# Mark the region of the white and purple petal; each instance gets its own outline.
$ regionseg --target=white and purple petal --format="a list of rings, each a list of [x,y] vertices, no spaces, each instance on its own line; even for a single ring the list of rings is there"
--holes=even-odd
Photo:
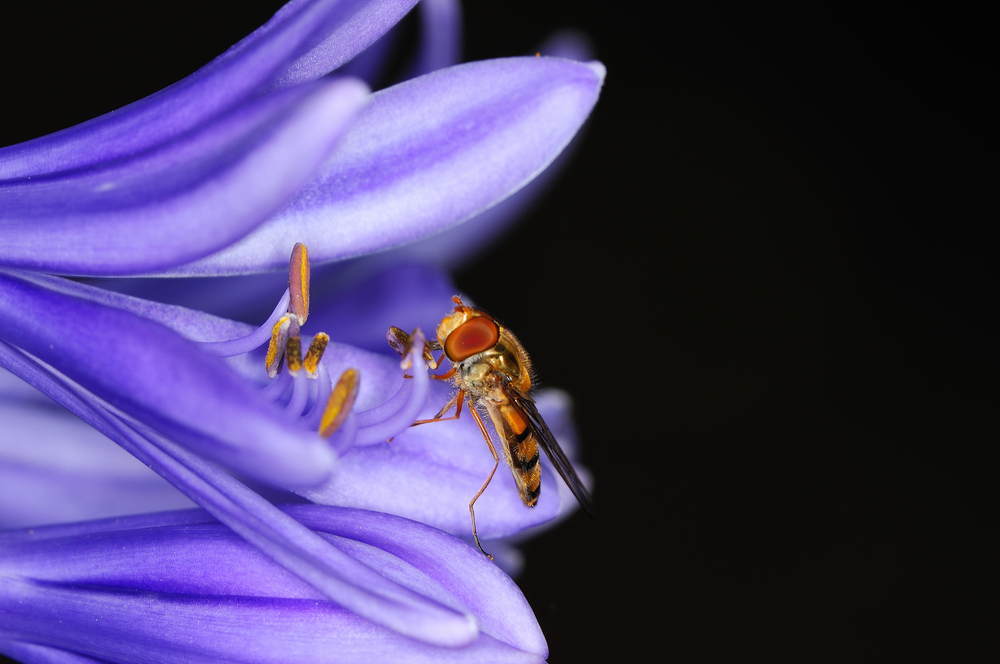
[[[127,275],[157,271],[200,258],[233,242],[271,215],[311,178],[366,97],[367,87],[355,80],[330,81],[304,86],[361,53],[411,9],[416,0],[292,0],[259,29],[194,74],[161,91],[121,109],[54,134],[0,149],[0,229],[6,238],[0,249],[0,265],[72,275]]]
[[[468,648],[442,649],[401,637],[340,608],[261,555],[201,511],[176,512],[0,534],[0,617],[0,651],[20,657],[49,654],[32,652],[24,643],[113,662],[149,661],[307,661],[316,662],[415,661],[419,662],[542,661],[548,650],[529,606],[513,582],[470,546],[432,528],[397,517],[364,511],[303,505],[285,507],[287,512],[370,570],[458,611],[475,614],[482,633]]]
[[[171,86],[120,109],[59,132],[0,150],[0,180],[18,179],[81,169],[143,152],[181,136],[231,111],[273,85],[312,80],[330,72],[362,51],[397,22],[415,4],[415,0],[293,0],[280,9],[272,19],[198,71]]]
[[[571,142],[547,168],[534,179],[512,195],[457,226],[397,248],[360,259],[378,265],[391,265],[403,263],[421,263],[437,265],[453,270],[460,269],[474,260],[523,216],[552,185],[572,158],[586,130],[585,125]],[[593,46],[586,34],[579,30],[568,29],[554,32],[537,48],[542,55],[586,62],[593,59]]]
[[[350,611],[404,635],[435,645],[452,647],[466,645],[475,639],[478,631],[470,616],[456,612],[422,595],[413,592],[344,554],[217,467],[183,448],[91,393],[62,379],[19,350],[0,341],[0,364],[17,374],[102,432],[170,482],[190,499],[277,563]]]
[[[284,68],[274,79],[271,88],[280,88],[313,80],[331,72],[365,52],[385,35],[416,4],[417,0],[368,0],[349,2],[341,1],[340,5],[324,17],[327,25],[319,34],[326,35],[324,39]],[[295,2],[287,4],[281,11],[287,11]]]
[[[279,213],[235,244],[215,254],[166,272],[176,275],[225,275],[280,269],[296,241],[308,244],[314,262],[339,260],[396,246],[451,227],[494,205],[525,185],[556,158],[586,119],[597,100],[605,72],[600,63],[580,63],[554,58],[514,58],[476,62],[443,69],[374,94],[319,175]]]
[[[0,396],[0,507],[0,529],[15,528],[192,507],[191,501],[134,457],[92,427],[47,399],[11,399]],[[0,369],[0,382],[12,382],[18,379]]]
[[[275,212],[313,177],[368,96],[366,86],[352,78],[306,85],[272,94],[239,107],[227,115],[158,148],[83,169],[0,182],[0,230],[6,239],[0,249],[0,265],[41,271],[80,275],[122,275],[153,271],[195,259],[234,242]]]
[[[43,287],[28,278],[0,272],[0,338],[37,358],[93,394],[187,447],[252,477],[284,485],[318,483],[330,475],[337,457],[322,440],[290,425],[272,405],[263,400],[250,383],[217,358],[206,355],[196,345],[158,322],[125,310]]]

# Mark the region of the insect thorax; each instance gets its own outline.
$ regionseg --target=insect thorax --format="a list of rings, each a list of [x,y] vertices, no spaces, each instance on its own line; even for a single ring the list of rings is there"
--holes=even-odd
[[[501,343],[491,349],[466,359],[458,363],[458,372],[456,378],[460,386],[478,397],[487,399],[498,404],[504,403],[508,400],[501,387],[508,382],[523,392],[530,388],[530,379],[516,351],[510,347]]]

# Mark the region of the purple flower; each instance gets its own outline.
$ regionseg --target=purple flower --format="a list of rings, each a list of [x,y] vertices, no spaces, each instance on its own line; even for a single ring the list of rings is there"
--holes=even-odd
[[[13,415],[10,427],[0,433],[0,458],[8,461],[1,469],[0,505],[7,505],[7,513],[0,516],[0,526],[16,526],[187,506],[182,497],[165,490],[158,478],[146,469],[129,464],[105,438],[74,418],[53,416],[51,402],[39,392],[18,385],[10,378],[0,384],[0,405]],[[467,538],[471,535],[466,503],[491,468],[491,460],[471,419],[406,430],[404,421],[392,444],[383,442],[392,432],[373,438],[378,443],[345,449],[338,472],[322,485],[297,491],[316,502],[361,507],[407,516]],[[385,354],[384,331],[392,322],[411,327],[430,327],[440,318],[441,306],[455,290],[448,276],[434,269],[406,265],[379,273],[345,291],[314,303],[308,327],[327,330],[331,337],[348,343],[332,342],[323,357],[323,366],[333,377],[355,367],[363,378],[354,409],[360,413],[390,401],[405,386],[397,357]],[[487,539],[506,536],[567,513],[577,505],[555,472],[546,465],[542,495],[535,510],[521,506],[509,474],[497,474],[495,487],[480,500],[481,534]],[[64,292],[88,298],[162,322],[193,340],[245,335],[251,327],[184,308],[154,303],[48,277],[33,277],[59,286]],[[575,433],[568,415],[568,400],[562,393],[549,390],[539,394],[539,408],[572,459],[575,455]],[[268,384],[260,352],[232,357],[228,363],[261,387]],[[436,381],[428,386],[429,395],[418,416],[429,417],[447,400],[447,387]],[[83,483],[88,505],[64,500],[66,490]],[[52,459],[87,456],[89,464],[54,464]],[[287,439],[274,452],[276,464],[287,458]],[[140,488],[125,499],[117,487],[123,484]],[[287,407],[295,390],[285,382],[286,393],[280,403]],[[290,379],[284,372],[269,390]],[[22,440],[33,438],[33,448],[25,450]],[[245,474],[254,474],[256,464],[242,469]],[[319,439],[305,435],[307,445]],[[16,501],[22,504],[21,512],[12,508]],[[62,303],[59,308],[65,310],[73,303]]]
[[[332,341],[323,355],[321,336],[300,370],[288,345],[307,318],[294,283],[261,329],[186,309],[102,290],[53,275],[119,275],[220,276],[263,272],[284,266],[295,243],[304,241],[320,264],[380,251],[447,229],[501,202],[547,167],[569,142],[595,103],[603,78],[603,67],[550,58],[515,58],[448,67],[370,95],[358,79],[321,77],[364,52],[415,4],[408,0],[316,0],[289,2],[272,20],[195,74],[146,99],[62,132],[0,150],[0,364],[125,449],[224,525],[322,596],[365,620],[435,646],[468,645],[479,633],[467,607],[377,573],[279,509],[219,467],[265,485],[295,490],[313,500],[399,513],[463,536],[469,528],[458,520],[483,460],[470,454],[468,420],[408,431],[409,424],[445,395],[428,377],[419,333],[404,361],[414,380],[403,381],[398,360]],[[530,511],[504,498],[507,487],[482,501],[484,537],[505,537],[572,509],[551,471],[537,509]],[[165,507],[181,499],[132,466],[122,487],[113,473],[90,473],[105,492],[103,508],[128,494],[138,509]],[[14,441],[49,426],[72,427],[32,392],[13,387],[0,406],[19,413],[6,435]],[[360,389],[343,401],[340,429],[328,442],[317,435],[339,393],[334,381],[350,367],[360,376]],[[20,460],[3,470],[16,482],[52,485],[60,474],[80,480],[79,466],[56,469]],[[415,72],[431,71],[453,59],[457,37],[424,45]],[[424,10],[431,37],[455,25],[454,2],[434,2]],[[438,279],[424,275],[404,284],[375,281],[365,293],[378,301]],[[262,355],[276,323],[285,326],[269,371],[276,376],[268,386]],[[427,303],[418,295],[388,310],[401,326]],[[332,313],[357,291],[336,301],[313,303],[314,317],[338,326]],[[444,484],[424,494],[428,473]],[[551,395],[552,414],[566,407]],[[289,369],[277,373],[284,351]],[[50,514],[40,498],[37,513]],[[354,478],[336,470],[347,465]]]
[[[201,510],[189,510],[0,533],[0,652],[27,662],[156,661],[163,662],[276,661],[341,662],[397,661],[418,662],[539,662],[547,655],[547,646],[532,612],[517,586],[474,548],[436,529],[398,517],[361,510],[298,504],[281,509],[315,532],[316,536],[371,573],[396,582],[400,603],[419,595],[466,616],[478,627],[479,637],[465,649],[444,649],[406,638],[343,609],[307,583],[291,575]]]

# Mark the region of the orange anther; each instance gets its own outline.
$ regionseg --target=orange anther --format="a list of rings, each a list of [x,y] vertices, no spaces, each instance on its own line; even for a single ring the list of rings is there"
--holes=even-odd
[[[320,422],[319,432],[322,437],[327,438],[335,432],[343,423],[352,408],[358,392],[360,380],[357,370],[349,367],[340,377],[331,394]]]

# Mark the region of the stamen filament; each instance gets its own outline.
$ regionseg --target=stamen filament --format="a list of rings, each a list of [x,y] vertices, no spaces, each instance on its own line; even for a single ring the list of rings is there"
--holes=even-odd
[[[284,394],[292,377],[287,372],[281,374],[274,380],[265,387],[259,390],[259,394],[267,400],[272,402],[280,399]]]
[[[389,400],[378,406],[368,410],[358,413],[359,426],[363,428],[377,424],[391,417],[400,411],[406,404],[412,390],[412,380],[404,380],[400,388]]]
[[[423,360],[424,338],[418,327],[413,336],[413,346],[402,364],[409,364],[409,368],[413,375],[413,380],[404,381],[404,387],[399,391],[402,392],[406,383],[412,384],[409,397],[397,413],[381,422],[359,429],[354,445],[359,446],[380,443],[392,438],[408,428],[416,418],[425,405],[429,391],[430,376],[426,364]]]
[[[315,402],[308,412],[304,416],[305,427],[309,430],[318,430],[325,407],[330,397],[332,390],[332,386],[329,372],[325,365],[321,363],[318,366],[317,392]]]
[[[293,388],[292,397],[283,411],[293,419],[297,419],[302,413],[307,403],[309,395],[309,385],[304,375],[295,375],[293,378]]]
[[[268,320],[257,329],[245,336],[226,341],[210,342],[195,342],[203,351],[219,357],[230,357],[243,354],[252,351],[267,342],[272,334],[273,326],[288,310],[290,295],[287,288]]]
[[[356,436],[358,429],[358,420],[355,412],[349,412],[339,430],[331,437],[330,442],[333,448],[340,454],[345,452],[356,444]]]

